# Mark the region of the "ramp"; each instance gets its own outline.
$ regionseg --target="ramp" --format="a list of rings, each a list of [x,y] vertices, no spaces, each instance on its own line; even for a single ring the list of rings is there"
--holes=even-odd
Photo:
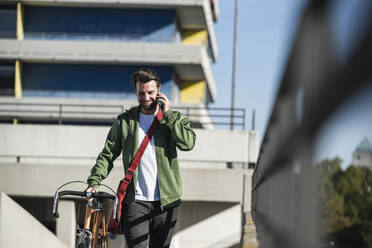
[[[48,248],[52,247],[57,248],[67,248],[67,246],[30,214],[4,193],[2,191],[0,194],[0,247],[7,248],[7,247],[18,248],[28,247],[31,248]]]

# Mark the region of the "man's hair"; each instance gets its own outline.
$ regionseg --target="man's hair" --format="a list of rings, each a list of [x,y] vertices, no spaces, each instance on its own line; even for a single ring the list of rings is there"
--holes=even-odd
[[[145,83],[150,81],[153,80],[156,82],[158,88],[159,86],[160,88],[161,83],[159,75],[154,71],[150,69],[146,68],[142,68],[135,72],[131,77],[130,81],[134,86],[135,90],[136,88],[136,84],[137,82],[141,83]]]

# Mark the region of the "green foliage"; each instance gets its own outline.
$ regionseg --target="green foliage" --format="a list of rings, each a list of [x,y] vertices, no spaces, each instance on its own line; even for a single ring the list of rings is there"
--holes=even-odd
[[[320,176],[321,188],[320,201],[322,205],[324,223],[330,237],[336,241],[336,243],[346,245],[353,247],[365,247],[372,248],[372,171],[366,168],[358,168],[352,165],[348,167],[345,172],[341,168],[341,159],[337,158],[324,160],[316,166]]]
[[[323,216],[329,218],[334,221],[338,219],[344,215],[344,199],[342,195],[337,192],[335,185],[336,181],[337,183],[342,173],[341,166],[341,160],[338,158],[334,158],[336,159],[322,161],[317,167],[318,167],[321,178],[321,202],[324,207]]]
[[[341,194],[333,193],[333,194],[329,196],[329,197],[325,202],[325,207],[329,215],[329,219],[330,218],[333,220],[337,220],[344,215],[344,199]]]

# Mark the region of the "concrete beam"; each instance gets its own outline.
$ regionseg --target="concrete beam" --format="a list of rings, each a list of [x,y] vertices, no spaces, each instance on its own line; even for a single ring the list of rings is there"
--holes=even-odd
[[[183,193],[182,200],[191,201],[197,200],[202,201],[209,201],[232,202],[242,203],[243,199],[243,175],[251,176],[251,170],[229,169],[219,169],[215,170],[209,169],[182,169]]]
[[[74,63],[94,63],[129,64],[143,64],[170,65],[175,65],[178,70],[177,72],[188,71],[187,78],[190,78],[190,73],[194,77],[198,77],[207,81],[208,86],[213,102],[216,98],[216,87],[207,52],[205,47],[201,45],[186,45],[170,43],[122,42],[83,41],[49,40],[25,40],[19,41],[11,39],[2,39],[0,42],[0,59],[11,59],[35,62]],[[179,74],[180,79],[183,79],[183,75]]]
[[[170,43],[123,42],[109,41],[111,42],[93,41],[45,40],[27,40],[19,41],[11,39],[2,39],[0,43],[1,58],[29,60],[36,61],[44,61],[70,62],[121,63],[141,63],[172,64],[201,64],[201,52],[205,47],[198,45],[186,45]]]
[[[0,192],[0,247],[29,247],[48,248],[52,247],[59,248],[66,248],[68,247],[51,232],[39,222],[31,215],[3,192]]]
[[[36,196],[53,197],[56,189],[61,185],[69,181],[76,180],[85,181],[90,173],[91,166],[58,165],[58,164],[51,165],[29,164],[0,164],[0,191],[4,192],[11,195],[28,196]],[[181,175],[183,183],[183,191],[182,200],[191,201],[205,201],[242,203],[243,199],[243,174],[250,178],[252,174],[251,170],[227,169],[181,169]],[[103,183],[116,190],[118,183],[124,176],[123,167],[119,165],[114,167],[109,176]],[[76,190],[84,190],[87,185],[82,184],[69,187],[67,189]],[[246,192],[250,192],[250,186],[246,185]]]
[[[109,128],[110,127],[80,126],[56,125],[18,125],[0,124],[0,158],[0,162],[4,162],[3,158],[12,158],[14,162],[17,156],[20,158],[21,162],[38,163],[90,164],[93,164],[98,154],[102,150]],[[248,159],[248,131],[214,130],[194,129],[197,137],[195,148],[189,152],[178,152],[180,161],[188,166],[193,163],[198,164],[222,164],[214,167],[226,168],[226,162],[239,163],[247,163]],[[117,163],[120,164],[121,159],[117,158]]]

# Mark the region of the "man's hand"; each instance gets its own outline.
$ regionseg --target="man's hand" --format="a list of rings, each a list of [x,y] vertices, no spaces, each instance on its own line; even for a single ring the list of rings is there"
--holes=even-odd
[[[170,111],[171,105],[169,99],[166,97],[167,96],[161,93],[158,93],[157,96],[157,100],[162,102],[163,104],[163,111],[164,113],[168,111],[169,109]]]
[[[90,186],[83,192],[88,192],[95,193],[99,191],[95,188],[96,187]]]
[[[83,192],[97,193],[98,191],[95,187],[91,186],[90,186]],[[85,199],[88,201],[92,201],[94,199],[90,198]]]

